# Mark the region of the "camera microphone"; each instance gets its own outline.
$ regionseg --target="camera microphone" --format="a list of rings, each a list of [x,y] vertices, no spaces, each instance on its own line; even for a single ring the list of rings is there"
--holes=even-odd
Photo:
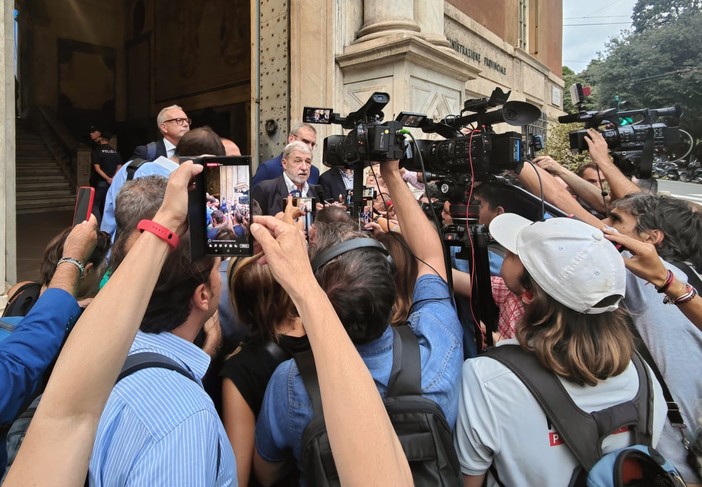
[[[571,114],[565,115],[558,117],[559,124],[560,123],[572,123],[576,122],[580,120],[580,113],[574,113],[576,114]]]

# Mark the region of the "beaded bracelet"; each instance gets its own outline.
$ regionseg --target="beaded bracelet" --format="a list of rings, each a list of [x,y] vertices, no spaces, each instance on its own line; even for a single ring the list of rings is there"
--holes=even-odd
[[[85,270],[84,264],[80,261],[71,257],[63,257],[56,263],[56,268],[65,263],[69,263],[73,265],[78,269],[80,274],[80,278],[83,279]]]
[[[674,304],[676,305],[683,304],[693,299],[697,294],[697,292],[695,288],[689,284],[683,285],[684,292],[676,297],[672,298],[666,296],[663,301],[664,304]]]
[[[665,293],[665,292],[669,287],[673,281],[674,279],[674,275],[672,271],[671,270],[667,270],[667,275],[664,284],[659,287],[656,287],[657,292],[660,293]]]
[[[684,295],[680,296],[672,302],[676,305],[680,305],[688,302],[692,300],[698,294],[696,288],[690,285],[688,285],[687,291]]]

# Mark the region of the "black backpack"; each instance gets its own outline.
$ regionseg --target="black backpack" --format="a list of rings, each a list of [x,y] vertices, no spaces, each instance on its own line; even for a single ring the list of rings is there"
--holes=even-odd
[[[156,367],[172,370],[198,383],[192,374],[183,368],[184,367],[170,358],[154,352],[141,352],[128,356],[116,382],[117,383],[124,378],[136,372],[145,368]],[[7,433],[6,445],[7,455],[7,466],[3,478],[9,470],[17,454],[41,399],[41,394],[33,400],[29,406],[12,424]],[[220,459],[218,455],[218,468]]]
[[[607,486],[658,487],[684,487],[685,483],[673,465],[652,447],[653,405],[650,374],[639,354],[635,354],[632,358],[639,380],[639,390],[632,400],[592,413],[588,413],[577,407],[556,375],[543,367],[534,355],[516,345],[502,345],[488,350],[484,355],[498,361],[507,367],[521,380],[541,406],[549,420],[579,463],[572,476],[569,487],[603,487]],[[622,427],[629,427],[634,430],[635,441],[634,445],[603,454],[602,445],[605,438]],[[504,485],[499,479],[493,465],[491,472],[499,485]]]
[[[429,399],[421,396],[421,369],[419,345],[416,337],[408,326],[393,327],[393,363],[384,404],[409,463],[416,486],[453,486],[462,485],[461,474],[450,428],[442,411],[436,403]],[[315,416],[305,429],[302,438],[301,459],[307,484],[311,486],[339,486],[340,482],[333,458],[324,421],[318,381],[312,351],[295,354],[295,360],[313,406]]]
[[[34,282],[28,282],[21,286],[13,295],[3,310],[2,317],[19,316],[26,316],[39,298],[41,291],[41,284]]]

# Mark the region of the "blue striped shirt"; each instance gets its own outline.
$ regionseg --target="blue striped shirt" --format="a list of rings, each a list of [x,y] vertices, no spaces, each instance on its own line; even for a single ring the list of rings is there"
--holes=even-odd
[[[90,463],[89,476],[91,486],[236,486],[236,466],[232,448],[211,399],[198,384],[176,372],[160,368],[147,368],[128,376],[116,385],[109,398],[99,423]],[[200,381],[209,367],[209,356],[192,343],[170,333],[150,334],[139,331],[129,353],[147,351],[156,352],[180,362]]]

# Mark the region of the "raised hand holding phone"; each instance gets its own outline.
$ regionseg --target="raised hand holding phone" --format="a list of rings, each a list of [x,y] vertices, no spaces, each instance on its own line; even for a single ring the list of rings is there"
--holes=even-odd
[[[79,188],[77,193],[72,225],[73,226],[89,220],[92,213],[95,191],[94,187],[84,186]]]

